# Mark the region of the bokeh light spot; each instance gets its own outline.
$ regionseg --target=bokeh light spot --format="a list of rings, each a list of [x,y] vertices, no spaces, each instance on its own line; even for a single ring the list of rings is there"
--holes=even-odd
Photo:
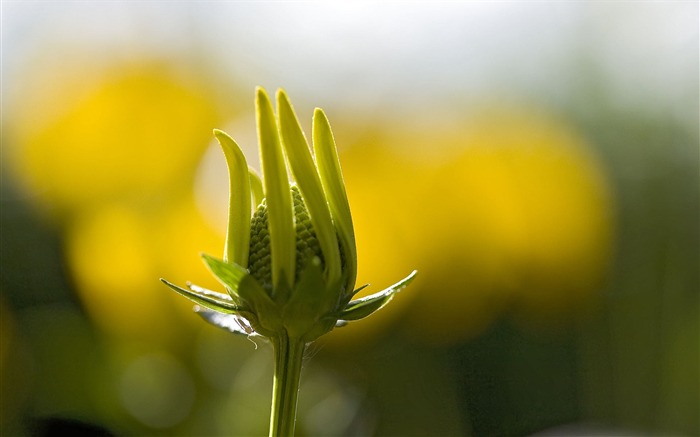
[[[78,290],[88,310],[102,327],[113,332],[128,332],[137,333],[147,331],[151,328],[150,310],[157,307],[160,300],[158,295],[144,292],[144,285],[153,281],[158,275],[153,261],[150,257],[150,249],[148,245],[150,230],[146,223],[132,210],[124,207],[115,206],[86,215],[80,220],[75,222],[67,240],[67,252],[69,261],[79,286]]]
[[[194,383],[186,369],[173,357],[163,354],[152,354],[143,356],[135,360],[126,368],[120,380],[119,392],[123,405],[130,414],[145,425],[154,428],[166,428],[176,425],[188,416],[193,405],[195,394]]]

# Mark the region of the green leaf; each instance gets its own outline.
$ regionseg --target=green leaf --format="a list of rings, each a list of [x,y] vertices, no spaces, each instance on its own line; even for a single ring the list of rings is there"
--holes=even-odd
[[[313,144],[322,185],[327,197],[333,221],[342,241],[342,247],[345,252],[346,272],[348,282],[346,286],[347,293],[354,288],[357,272],[357,257],[354,231],[350,209],[335,142],[330,125],[324,113],[320,108],[316,108],[314,112],[312,131],[313,135]]]
[[[229,300],[224,300],[204,293],[196,292],[192,290],[185,289],[171,283],[166,280],[161,278],[161,282],[162,282],[179,294],[187,298],[197,304],[212,310],[227,314],[236,314],[245,313],[245,310],[241,308]]]
[[[415,277],[417,273],[415,269],[411,274],[402,280],[386,289],[372,295],[349,302],[348,304],[338,316],[338,319],[348,321],[359,320],[368,316],[375,312],[387,304],[394,296],[398,292],[407,286]]]
[[[256,91],[256,109],[258,134],[260,145],[260,154],[263,173],[263,181],[268,211],[268,223],[270,236],[273,290],[279,287],[280,283],[284,282],[289,290],[293,288],[295,267],[296,241],[291,192],[285,163],[280,143],[278,130],[272,105],[264,89],[258,87]]]
[[[287,96],[281,88],[277,93],[277,101],[279,116],[280,131],[283,145],[286,152],[290,167],[306,205],[324,257],[327,281],[333,283],[337,281],[341,274],[340,255],[336,232],[321,181],[304,134]]]
[[[224,260],[228,262],[235,263],[245,268],[248,264],[251,218],[251,197],[250,178],[248,172],[248,166],[244,155],[237,143],[223,131],[214,128],[214,134],[222,148],[226,159],[229,175],[229,195],[228,226],[225,245]]]

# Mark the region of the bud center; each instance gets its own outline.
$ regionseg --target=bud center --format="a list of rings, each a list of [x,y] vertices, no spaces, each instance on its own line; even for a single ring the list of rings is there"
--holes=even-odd
[[[252,276],[268,291],[272,290],[272,277],[270,239],[268,227],[268,212],[265,200],[264,199],[253,215],[251,223],[251,232],[249,258],[249,270]],[[293,201],[295,236],[296,234],[296,256],[295,281],[299,280],[300,274],[312,259],[317,255],[323,263],[323,255],[307,209],[297,186],[292,186],[291,190]]]

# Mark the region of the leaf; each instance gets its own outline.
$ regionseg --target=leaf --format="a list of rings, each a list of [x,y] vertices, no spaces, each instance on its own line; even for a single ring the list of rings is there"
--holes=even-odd
[[[406,287],[415,277],[417,273],[414,269],[412,273],[402,280],[384,290],[366,297],[351,301],[338,316],[338,319],[348,321],[359,320],[368,316],[385,306],[394,296],[394,294]]]
[[[249,245],[251,222],[251,187],[248,166],[244,155],[237,143],[229,136],[221,130],[214,129],[214,134],[222,148],[226,159],[229,175],[229,196],[228,225],[225,246],[224,260],[244,267],[248,266]]]
[[[264,89],[258,87],[256,91],[256,113],[261,162],[263,171],[263,181],[268,213],[268,224],[270,236],[273,289],[277,289],[280,283],[284,281],[290,290],[293,286],[295,267],[296,241],[291,192],[285,163],[280,143],[278,130],[272,105]]]
[[[245,312],[243,309],[236,305],[231,301],[220,299],[211,295],[197,292],[192,290],[185,289],[171,283],[166,280],[161,278],[160,280],[166,285],[179,294],[204,307],[212,310],[228,314],[236,314]]]
[[[336,233],[327,201],[320,178],[303,132],[293,109],[285,92],[280,89],[277,93],[277,100],[281,138],[289,163],[292,172],[304,199],[307,208],[323,254],[328,282],[334,283],[341,275],[340,255]]]

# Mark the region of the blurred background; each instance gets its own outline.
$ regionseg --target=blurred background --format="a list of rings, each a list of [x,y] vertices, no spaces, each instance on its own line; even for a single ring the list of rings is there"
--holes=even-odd
[[[366,320],[334,331],[310,346],[302,380],[297,434],[311,436],[699,435],[699,266],[698,3],[694,1],[638,2],[300,2],[2,2],[2,160],[0,322],[0,434],[9,436],[82,435],[253,436],[267,433],[272,373],[270,348],[206,325],[192,310],[192,304],[165,288],[157,278],[220,289],[198,258],[200,251],[218,255],[223,251],[228,179],[222,154],[213,143],[212,128],[225,129],[253,156],[257,156],[253,101],[255,85],[286,88],[309,135],[313,107],[323,107],[334,128],[356,228],[359,257],[359,284],[372,283],[367,292],[379,291],[417,268],[420,276],[385,309]]]

